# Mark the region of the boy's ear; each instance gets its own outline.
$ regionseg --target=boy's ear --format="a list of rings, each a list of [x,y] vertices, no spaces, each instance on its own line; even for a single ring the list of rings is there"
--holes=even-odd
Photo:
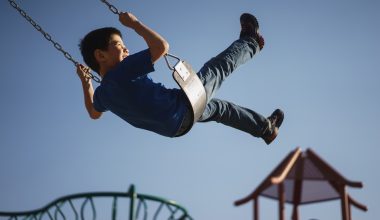
[[[105,60],[106,56],[104,52],[105,51],[99,50],[101,49],[96,49],[94,52],[94,56],[97,61],[100,62]]]

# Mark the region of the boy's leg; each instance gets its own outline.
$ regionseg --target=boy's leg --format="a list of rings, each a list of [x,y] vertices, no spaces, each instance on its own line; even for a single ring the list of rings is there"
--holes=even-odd
[[[257,52],[263,48],[264,44],[264,40],[259,31],[259,25],[256,17],[248,13],[243,13],[240,17],[241,30],[239,39],[232,43],[228,48],[205,64],[198,73],[198,75],[202,82],[205,88],[207,96],[207,100],[210,101],[216,92],[220,87],[223,81],[239,66],[243,64],[252,58]]]
[[[233,103],[226,101],[214,98],[208,103],[204,112],[199,122],[205,122],[214,121],[240,130],[250,134],[256,137],[261,137],[264,133],[267,128],[269,123],[267,119],[263,116],[250,109],[242,107]]]
[[[280,127],[284,117],[284,115],[282,111],[278,109],[273,112],[272,115],[267,118],[252,110],[247,108],[245,108],[230,102],[218,99],[212,99],[207,105],[205,110],[202,116],[199,120],[199,122],[204,122],[215,121],[253,135],[253,136],[262,138],[269,145],[277,136],[279,127]]]
[[[206,62],[197,74],[202,82],[205,88],[207,96],[207,100],[210,101],[225,79],[239,66],[245,63],[252,58],[259,49],[257,42],[252,38],[241,38],[232,43],[228,48],[215,57]]]
[[[205,64],[197,74],[203,83],[207,96],[207,106],[198,122],[215,121],[240,130],[248,133],[256,137],[261,137],[269,145],[276,137],[278,133],[278,129],[283,121],[284,115],[282,111],[277,109],[267,118],[251,110],[234,104],[229,102],[217,99],[213,99],[214,94],[218,90],[225,79],[239,66],[251,59],[257,52],[263,48],[264,44],[264,40],[258,30],[259,27],[256,18],[252,15],[245,13],[240,18],[241,25],[242,29],[240,34],[240,38],[234,42],[225,50],[217,56],[213,58]]]

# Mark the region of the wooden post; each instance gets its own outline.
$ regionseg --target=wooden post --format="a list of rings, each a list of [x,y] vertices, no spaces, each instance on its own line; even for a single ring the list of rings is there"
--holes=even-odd
[[[281,220],[285,220],[285,194],[284,185],[282,181],[278,186],[279,200],[279,219]]]
[[[350,220],[349,213],[349,205],[348,196],[344,185],[342,185],[340,186],[341,202],[342,218],[344,220]]]
[[[293,207],[292,220],[298,220],[299,218],[299,205],[301,202],[302,193],[303,187],[303,179],[304,165],[305,157],[303,154],[299,159],[299,161],[296,168],[295,175],[293,191]]]
[[[254,211],[253,216],[254,214],[253,218],[254,217],[253,219],[255,220],[259,220],[259,203],[258,198],[259,200],[258,196],[257,198],[253,200],[254,205],[253,203],[254,208],[253,206]]]
[[[298,204],[294,204],[293,207],[292,220],[298,220],[299,218],[299,213]]]
[[[349,220],[353,220],[352,219],[351,213],[352,215],[351,210],[351,203],[352,202],[348,201],[348,214]],[[348,194],[347,195],[348,197]]]

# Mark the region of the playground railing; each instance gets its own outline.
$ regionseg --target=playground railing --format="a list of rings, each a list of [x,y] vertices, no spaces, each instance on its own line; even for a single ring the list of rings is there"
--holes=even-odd
[[[74,194],[58,198],[42,208],[30,211],[16,212],[0,212],[0,220],[74,220],[122,220],[146,220],[150,219],[155,220],[193,220],[185,208],[173,201],[158,197],[136,193],[135,188],[132,184],[127,192],[95,192]]]

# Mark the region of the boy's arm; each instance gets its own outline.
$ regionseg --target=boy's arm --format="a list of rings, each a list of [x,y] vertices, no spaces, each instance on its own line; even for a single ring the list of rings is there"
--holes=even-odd
[[[128,27],[136,31],[136,33],[143,37],[149,48],[151,55],[152,59],[152,63],[154,63],[160,58],[167,53],[169,49],[169,45],[167,41],[161,36],[157,33],[139,21],[133,14],[129,13],[121,13],[119,17],[120,22],[127,27]]]
[[[86,74],[89,70],[89,68],[82,65],[82,64],[78,64],[80,65],[77,65],[77,73],[80,79],[81,79],[84,97],[85,106],[91,119],[97,119],[101,117],[102,113],[95,110],[93,106],[93,99],[94,91],[91,79]]]

